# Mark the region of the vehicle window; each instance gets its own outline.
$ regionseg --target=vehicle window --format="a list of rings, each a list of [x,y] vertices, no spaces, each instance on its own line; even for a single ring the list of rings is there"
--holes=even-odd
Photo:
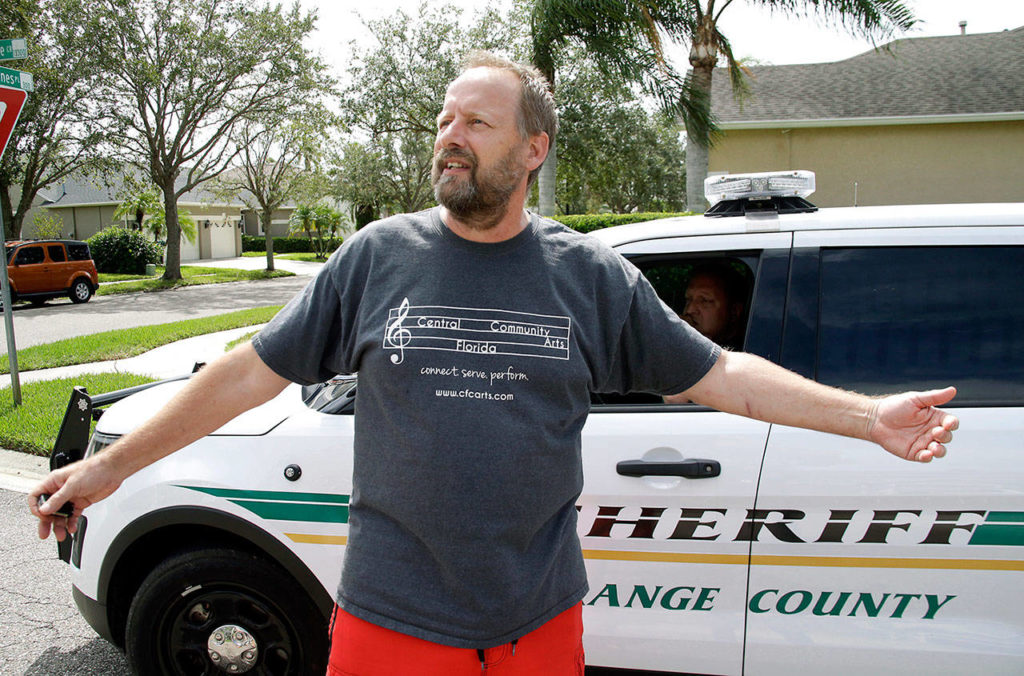
[[[631,259],[649,281],[661,299],[678,315],[714,341],[729,349],[742,350],[746,335],[757,256],[725,256],[719,255],[656,257],[645,256]],[[646,405],[663,403],[662,396],[646,393],[614,394],[600,393],[591,397],[594,405]]]
[[[959,404],[1024,403],[1024,274],[1024,247],[897,247],[823,250],[816,377],[821,382],[875,395],[896,390],[937,388],[952,384],[959,388]]]
[[[44,262],[44,252],[41,246],[27,246],[19,249],[15,259],[15,265],[37,264]]]
[[[716,257],[682,258],[658,261],[634,261],[663,301],[682,318],[723,347],[738,350],[743,348],[754,276],[750,264],[739,257]]]
[[[50,260],[56,262],[64,262],[66,259],[63,245],[48,245],[47,250]]]
[[[67,248],[69,260],[87,260],[92,259],[88,245],[84,243],[76,243],[74,244],[68,244]]]

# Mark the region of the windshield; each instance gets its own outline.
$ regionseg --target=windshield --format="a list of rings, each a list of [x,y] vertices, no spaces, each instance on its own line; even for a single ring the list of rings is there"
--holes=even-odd
[[[302,394],[303,402],[310,408],[319,412],[332,414],[352,412],[352,405],[355,396],[356,376],[352,375],[347,376],[339,375],[326,382],[302,387]]]

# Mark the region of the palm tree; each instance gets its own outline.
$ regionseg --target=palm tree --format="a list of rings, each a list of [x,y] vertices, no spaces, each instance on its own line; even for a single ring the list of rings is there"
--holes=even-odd
[[[713,72],[720,56],[724,56],[735,96],[743,96],[747,90],[741,66],[734,56],[729,40],[716,26],[722,14],[735,0],[675,0],[684,6],[691,19],[678,24],[689,31],[691,76],[695,98],[693,104],[704,109],[710,118],[710,102]],[[911,11],[899,0],[748,0],[753,4],[761,5],[788,15],[815,14],[829,22],[840,25],[854,33],[874,41],[911,28],[916,21]],[[689,210],[704,211],[703,183],[708,169],[708,151],[716,131],[713,125],[694,124],[702,117],[694,116],[685,120],[687,129],[687,200]]]
[[[687,4],[678,0],[534,0],[531,10],[531,61],[555,87],[557,64],[570,45],[581,47],[604,76],[640,86],[645,93],[656,98],[665,109],[679,116],[698,129],[709,125],[708,107],[692,105],[697,97],[688,80],[665,60],[661,38],[662,32],[670,36],[691,35],[690,17],[686,12]],[[539,176],[540,212],[545,215],[554,214],[555,173],[557,161],[556,147],[554,143]]]

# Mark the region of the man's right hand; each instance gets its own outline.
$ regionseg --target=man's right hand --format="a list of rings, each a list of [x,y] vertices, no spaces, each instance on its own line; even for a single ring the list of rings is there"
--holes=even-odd
[[[109,467],[103,455],[97,455],[53,471],[28,494],[29,510],[39,519],[38,534],[41,539],[46,539],[52,531],[59,542],[77,530],[78,519],[84,509],[112,494],[125,478]],[[65,502],[72,502],[74,510],[70,517],[54,514]],[[39,500],[44,495],[50,496],[44,503]]]

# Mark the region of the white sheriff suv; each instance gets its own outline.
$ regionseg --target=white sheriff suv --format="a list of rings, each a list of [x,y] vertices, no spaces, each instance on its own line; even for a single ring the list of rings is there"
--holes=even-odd
[[[788,172],[709,178],[707,191],[715,204],[706,215],[627,225],[595,233],[645,272],[667,304],[681,312],[688,276],[706,264],[726,265],[742,282],[742,348],[823,383],[871,394],[957,385],[960,394],[949,406],[962,421],[948,456],[927,466],[900,461],[869,443],[749,420],[691,404],[667,404],[652,395],[595,396],[583,441],[586,480],[577,522],[591,583],[584,602],[587,663],[607,669],[704,674],[1024,674],[1024,204],[974,204],[817,209],[804,199],[813,187],[813,173]],[[311,388],[292,387],[214,433],[131,477],[111,497],[85,511],[78,534],[59,548],[73,572],[74,596],[83,615],[100,634],[125,649],[132,668],[142,674],[323,674],[327,643],[326,624],[347,538],[355,378],[347,377]],[[56,465],[102,450],[161,406],[183,383],[166,382],[139,392],[96,396],[75,390],[52,458]],[[89,441],[88,420],[102,412]]]

